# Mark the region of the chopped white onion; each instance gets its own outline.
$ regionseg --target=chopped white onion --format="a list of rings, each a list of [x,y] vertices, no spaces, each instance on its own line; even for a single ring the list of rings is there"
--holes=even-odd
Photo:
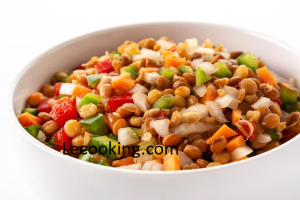
[[[194,163],[192,159],[187,156],[186,154],[181,151],[178,151],[178,155],[180,159],[181,163],[181,167],[187,164],[189,165]]]
[[[154,128],[157,133],[161,136],[164,137],[169,134],[169,128],[170,120],[168,119],[164,119],[160,120],[155,120],[150,122],[150,127]]]
[[[194,94],[200,96],[198,97],[202,97],[206,94],[207,90],[206,86],[203,84],[202,85],[193,87],[192,90]]]
[[[211,124],[207,124],[202,122],[197,122],[195,123],[184,123],[170,129],[171,134],[172,133],[176,133],[182,136],[182,137],[186,137],[191,134],[194,133],[203,133],[209,130],[215,126]]]
[[[266,143],[270,142],[272,139],[270,135],[266,133],[260,133],[256,135],[254,140],[257,142]]]
[[[202,63],[195,68],[199,67],[208,75],[210,75],[214,73],[218,70],[218,67],[217,67],[209,62],[204,62]]]
[[[134,62],[143,58],[145,57],[141,54],[136,54],[134,55],[133,56],[133,60]]]
[[[213,58],[214,57],[213,54],[203,54],[202,57],[203,60],[207,62],[210,62]]]
[[[160,163],[159,163],[156,161],[146,161],[142,167],[141,171],[142,170],[147,171],[163,171],[164,169],[164,165]]]
[[[165,49],[170,49],[176,46],[176,44],[165,40],[160,39],[160,41],[159,39],[156,43],[160,45],[161,46],[160,51],[167,50]]]
[[[132,97],[135,105],[142,111],[145,112],[150,108],[150,106],[147,100],[147,95],[139,91],[139,92],[134,93]]]
[[[36,138],[38,138],[36,139],[43,143],[46,141],[46,136],[40,129],[39,131]]]
[[[139,52],[141,52],[141,56],[142,54],[145,58],[146,57],[150,58],[156,61],[158,61],[160,56],[160,52],[158,52],[148,49],[144,48]]]
[[[62,83],[59,91],[59,94],[70,95],[72,95],[72,93],[76,85],[72,83]]]
[[[228,86],[224,86],[223,89],[224,90],[226,94],[230,95],[232,98],[237,99],[238,97],[238,90],[236,88]]]
[[[196,67],[197,66],[200,64],[204,62],[202,58],[197,58],[199,59],[194,59],[191,64],[192,67],[195,71]]]
[[[79,105],[82,99],[78,97],[76,97],[76,108],[79,113],[80,107],[79,109]],[[103,100],[103,99],[102,98],[102,100]]]
[[[102,75],[101,80],[99,84],[100,85],[107,83],[111,83],[112,79],[112,77],[110,76]]]
[[[228,121],[225,116],[218,103],[211,101],[207,101],[206,104],[208,108],[208,110],[211,116],[215,118],[219,123],[223,123],[228,122]]]
[[[198,47],[198,39],[196,38],[188,38],[190,39],[186,39],[185,42],[185,43],[187,47],[187,51],[190,52]]]
[[[236,149],[230,153],[231,155],[231,160],[235,160],[246,156],[253,152],[252,148],[250,148],[250,147],[246,145],[242,147]]]
[[[199,47],[195,49],[194,48],[193,53],[196,52],[203,54],[209,54],[213,55],[214,54],[214,50],[209,48],[208,48]]]
[[[288,113],[283,110],[280,112],[282,112],[282,116],[280,120],[281,121],[286,121],[286,119],[289,115],[289,113]]]
[[[135,83],[131,90],[130,89],[129,93],[133,93],[140,92],[138,91],[145,93],[146,95],[149,91],[147,88],[142,85],[138,84],[140,83]]]
[[[225,95],[221,97],[220,96],[215,99],[215,103],[216,102],[221,106],[219,107],[224,108],[228,107],[232,109],[237,109],[239,102],[239,101],[233,98],[228,94]]]
[[[148,151],[143,150],[139,151],[138,151],[135,153],[140,155],[135,158],[134,159],[134,163],[137,164],[141,164],[139,165],[143,166],[145,162],[152,160],[152,156],[151,155],[146,152]]]
[[[230,53],[228,52],[217,52],[221,55],[226,59],[230,59]]]
[[[266,106],[268,109],[272,103],[272,102],[269,98],[263,97],[261,97],[258,101],[251,105],[253,109],[257,109],[261,107],[262,106]]]
[[[189,107],[188,108],[181,111],[180,113],[181,115],[186,112],[191,111],[195,111],[199,113],[200,117],[200,119],[202,119],[209,116],[208,111],[208,110],[207,106],[203,104],[198,103],[194,105]]]
[[[139,164],[132,164],[130,165],[117,167],[120,168],[124,169],[137,170],[141,170],[141,165]]]
[[[125,128],[120,128],[118,131],[118,140],[122,146],[130,145],[135,143],[139,141],[139,140],[136,134],[131,128],[127,127]]]
[[[160,75],[156,72],[148,73],[146,71],[143,75],[143,81],[148,82],[146,83],[154,84],[154,83]]]

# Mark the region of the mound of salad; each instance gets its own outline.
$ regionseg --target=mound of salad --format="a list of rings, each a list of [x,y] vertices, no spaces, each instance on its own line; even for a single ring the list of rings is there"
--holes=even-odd
[[[295,78],[286,79],[279,76],[268,68],[262,60],[251,52],[228,51],[220,44],[216,46],[208,39],[199,45],[197,38],[186,39],[184,43],[176,43],[165,36],[157,40],[148,38],[138,42],[126,41],[113,52],[105,52],[105,55],[92,57],[87,63],[81,64],[72,71],[59,71],[54,74],[50,84],[42,85],[40,92],[30,94],[27,100],[26,107],[17,118],[26,131],[42,143],[66,155],[99,165],[137,170],[160,171],[199,169],[223,165],[246,159],[268,151],[288,141],[299,134],[300,128],[300,105],[298,101],[298,91]]]

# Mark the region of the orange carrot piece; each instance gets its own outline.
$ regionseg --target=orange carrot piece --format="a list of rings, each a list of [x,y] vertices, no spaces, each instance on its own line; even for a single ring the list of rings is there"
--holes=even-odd
[[[234,124],[239,121],[241,117],[242,113],[243,112],[239,109],[233,109],[232,112],[231,119],[232,121],[232,125],[236,125]]]
[[[174,53],[171,51],[163,51],[162,54],[162,60],[163,58],[164,62],[167,55],[171,55]]]
[[[73,91],[72,90],[72,95],[77,97],[82,98],[88,93],[90,93],[93,91],[89,89],[82,86],[76,85]]]
[[[112,166],[115,167],[125,166],[129,165],[134,164],[134,158],[132,157],[127,157],[119,160],[115,160],[112,162]]]
[[[200,103],[205,104],[205,102],[210,101],[214,101],[218,96],[218,94],[216,88],[214,86],[208,85],[207,87],[207,91],[205,95],[204,96],[200,98]]]
[[[171,55],[167,55],[165,58],[165,66],[167,67],[171,67],[171,66],[176,68],[184,64],[185,62],[185,58],[179,58],[175,56]]]
[[[230,152],[235,150],[236,149],[245,145],[245,141],[243,137],[242,136],[238,136],[236,137],[235,137],[231,139],[230,140],[227,144],[226,147],[229,152],[230,150]]]
[[[256,71],[261,82],[264,83],[268,83],[274,87],[276,88],[277,86],[277,82],[275,78],[270,72],[267,67],[263,67],[256,70]]]
[[[215,139],[219,137],[224,136],[226,139],[231,137],[237,135],[237,132],[236,132],[230,128],[225,124],[220,128],[219,128],[217,132],[216,133],[215,132],[213,136],[206,140],[207,145],[208,144],[211,144]]]
[[[23,127],[25,127],[33,125],[42,125],[42,123],[43,123],[41,119],[35,116],[28,113],[24,113],[22,114],[17,117],[18,119],[18,120]]]
[[[231,163],[243,160],[250,158],[246,156],[245,156],[243,157],[242,157],[238,159],[236,159],[230,162]]]
[[[115,79],[111,82],[112,86],[115,90],[120,90],[127,93],[128,92],[129,92],[135,83],[135,81],[131,79],[131,77],[129,73],[123,73],[123,74],[119,76],[119,77]]]
[[[170,154],[168,154],[164,156],[164,165],[165,171],[171,171],[180,170],[180,167],[181,163],[180,159],[178,155],[173,153],[172,155]]]

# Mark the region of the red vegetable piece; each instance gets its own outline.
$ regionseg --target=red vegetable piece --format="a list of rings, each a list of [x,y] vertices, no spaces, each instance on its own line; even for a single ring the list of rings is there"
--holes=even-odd
[[[134,103],[132,98],[132,94],[131,93],[127,93],[125,94],[124,94],[116,96],[111,97],[108,101],[107,101],[110,108],[111,113],[112,112],[116,112],[115,111],[124,104],[127,103]]]
[[[43,100],[39,105],[37,109],[38,112],[47,112],[47,113],[51,112],[52,109],[51,108],[48,103],[48,101],[52,98],[47,98]]]
[[[81,64],[77,66],[74,70],[84,70],[85,68],[85,66],[84,68]]]
[[[167,119],[168,117],[166,112],[164,111],[166,110],[161,110],[153,116],[156,120]]]
[[[61,98],[63,99],[58,99],[53,107],[51,112],[50,113],[51,117],[59,124],[59,126],[63,127],[66,122],[71,119],[75,119],[77,117],[78,113],[77,113],[75,100],[71,100],[68,98]]]
[[[55,92],[54,95],[54,99],[57,99],[59,95],[60,87],[61,89],[62,82],[57,82],[59,83],[55,83],[54,88]]]
[[[65,129],[62,129],[60,130],[53,135],[54,142],[55,148],[58,151],[64,150],[62,149],[65,148],[65,150],[71,149],[72,145],[72,138],[66,135],[65,131],[63,130]]]
[[[176,48],[169,48],[171,49],[167,49],[166,51],[170,51],[174,52],[178,49]]]
[[[276,102],[280,107],[282,104],[282,103],[280,99],[275,99],[274,102]]]
[[[114,69],[112,66],[112,61],[108,59],[102,62],[100,62],[94,65],[94,66],[99,73],[109,73],[115,70]]]

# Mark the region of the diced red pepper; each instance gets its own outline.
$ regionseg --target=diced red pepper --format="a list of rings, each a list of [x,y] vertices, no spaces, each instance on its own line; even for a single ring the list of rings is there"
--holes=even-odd
[[[256,131],[256,124],[251,122],[250,123],[252,124],[253,128],[253,132],[248,135],[252,134],[251,135],[248,139],[250,141],[254,140]],[[250,132],[250,128],[247,123],[243,123],[245,124],[240,124],[248,134]],[[239,129],[237,129],[238,136],[239,135],[240,135],[245,139],[247,139],[247,136]]]
[[[156,120],[167,119],[168,117],[166,112],[164,111],[166,110],[161,110],[152,117],[156,119]]]
[[[54,99],[57,99],[59,95],[60,87],[61,89],[62,82],[57,82],[59,83],[55,83],[54,88],[55,92],[54,95]]]
[[[166,51],[170,51],[174,52],[178,49],[176,48],[169,48],[171,49],[167,49]]]
[[[47,112],[47,113],[51,112],[52,109],[51,108],[48,103],[48,101],[52,98],[47,98],[43,100],[39,105],[37,109],[38,112]]]
[[[74,70],[84,70],[86,68],[84,67],[80,64],[80,65],[75,68]]]
[[[65,150],[71,149],[72,145],[72,138],[66,135],[66,134],[63,128],[62,129],[55,133],[53,136],[55,149],[58,151],[64,150],[62,149],[65,148]]]
[[[235,85],[237,86],[231,86],[234,87],[235,89],[239,89],[239,85]]]
[[[112,61],[108,59],[102,62],[100,62],[94,65],[94,66],[100,74],[101,73],[109,73],[115,70],[114,69],[112,66]]]
[[[134,103],[132,97],[132,93],[128,93],[124,94],[116,96],[111,97],[108,101],[107,101],[110,108],[110,111],[113,112],[114,112],[120,107],[124,104],[127,103]]]
[[[50,113],[51,117],[59,124],[59,126],[63,127],[66,122],[71,119],[75,119],[76,118],[78,114],[76,108],[76,104],[75,100],[71,100],[68,98],[61,98],[63,99],[58,99],[53,107],[51,112]]]
[[[280,106],[283,104],[280,99],[275,99],[274,102],[275,102]]]

